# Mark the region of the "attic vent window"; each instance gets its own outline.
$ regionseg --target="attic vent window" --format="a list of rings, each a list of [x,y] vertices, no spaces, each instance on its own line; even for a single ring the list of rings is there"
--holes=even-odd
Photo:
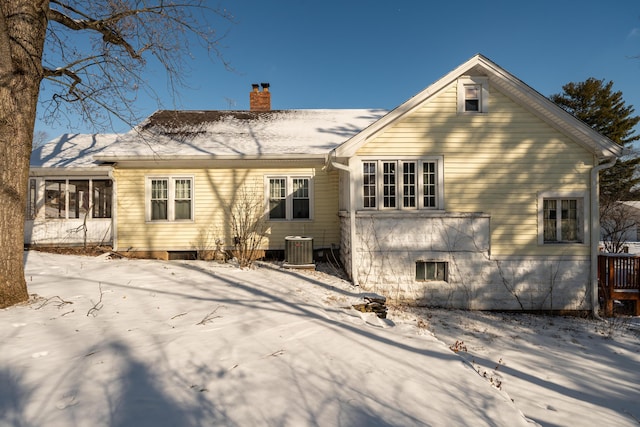
[[[458,107],[457,109],[458,113],[472,113],[470,114],[484,113],[488,113],[488,100],[489,94],[487,77],[463,77],[458,80],[457,94],[458,92]]]
[[[476,112],[480,111],[480,101],[481,85],[464,85],[465,93],[465,111],[470,112]]]

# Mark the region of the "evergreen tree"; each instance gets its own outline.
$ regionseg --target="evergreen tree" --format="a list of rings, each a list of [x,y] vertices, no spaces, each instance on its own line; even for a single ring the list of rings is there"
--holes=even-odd
[[[631,149],[632,143],[640,139],[640,135],[634,135],[634,126],[640,122],[640,116],[632,116],[634,109],[631,105],[626,106],[620,91],[613,92],[613,82],[590,78],[583,82],[577,83],[569,83],[563,86],[563,93],[551,95],[550,99],[562,108],[600,133],[626,148]],[[628,200],[634,197],[635,186],[640,182],[640,176],[636,173],[636,169],[640,163],[640,157],[635,154],[628,154],[617,160],[614,166],[601,172],[600,179],[600,202],[602,206],[621,200]]]

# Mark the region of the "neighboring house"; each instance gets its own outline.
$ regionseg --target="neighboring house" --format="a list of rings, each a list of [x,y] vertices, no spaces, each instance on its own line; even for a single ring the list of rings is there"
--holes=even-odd
[[[636,243],[640,242],[640,201],[622,201],[621,204],[625,206],[623,210],[624,214],[628,221],[630,226],[626,233],[624,237],[627,242],[632,243]]]
[[[161,111],[91,156],[95,168],[107,168],[114,181],[113,249],[154,256],[211,247],[214,242],[232,248],[234,235],[229,218],[232,208],[244,202],[258,203],[266,229],[261,249],[284,250],[287,236],[310,236],[315,250],[337,250],[354,284],[398,301],[474,309],[561,310],[591,310],[597,307],[598,171],[611,165],[622,149],[564,111],[512,75],[478,54],[391,112],[376,110],[309,110],[271,111],[268,84],[249,93],[253,111]]]
[[[601,208],[601,240],[600,247],[605,252],[619,253],[623,252],[632,253],[640,253],[640,201],[621,201],[606,207],[606,212],[602,213],[602,205]]]

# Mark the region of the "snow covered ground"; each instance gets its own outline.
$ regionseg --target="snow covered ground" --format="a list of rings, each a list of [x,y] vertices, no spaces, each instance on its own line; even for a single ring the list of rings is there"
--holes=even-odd
[[[0,426],[417,426],[493,426],[570,425],[637,426],[640,421],[640,339],[630,320],[602,322],[568,318],[422,309],[391,310],[386,320],[349,308],[363,299],[360,291],[338,277],[319,272],[285,270],[269,263],[250,270],[209,262],[133,260],[51,254],[27,251],[25,269],[30,293],[38,295],[28,304],[0,310]]]

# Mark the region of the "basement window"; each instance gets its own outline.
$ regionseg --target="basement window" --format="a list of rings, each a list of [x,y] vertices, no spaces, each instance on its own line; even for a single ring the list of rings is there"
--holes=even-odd
[[[416,281],[447,281],[448,277],[448,263],[440,261],[416,261]]]

